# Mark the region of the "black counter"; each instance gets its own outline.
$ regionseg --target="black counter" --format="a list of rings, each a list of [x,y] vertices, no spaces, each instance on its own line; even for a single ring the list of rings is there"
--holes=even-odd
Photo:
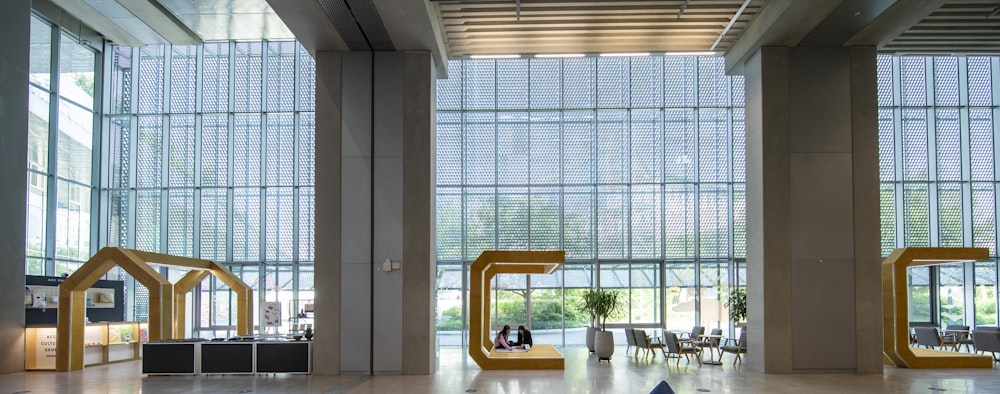
[[[198,373],[198,368],[196,355],[200,352],[200,343],[194,342],[154,342],[143,344],[142,372],[145,374],[193,374]]]
[[[256,369],[257,373],[311,373],[311,342],[307,341],[297,341],[295,342],[261,342],[256,344]]]
[[[215,373],[238,374],[250,374],[254,373],[254,356],[253,358],[255,342],[203,342],[201,345],[201,367],[200,372],[206,374]]]
[[[143,374],[242,374],[265,373],[287,373],[306,374],[311,373],[311,341],[224,341],[220,342],[163,341],[143,344]]]

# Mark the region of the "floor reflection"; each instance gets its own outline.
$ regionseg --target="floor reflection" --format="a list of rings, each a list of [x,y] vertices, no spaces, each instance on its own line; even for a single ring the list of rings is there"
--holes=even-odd
[[[140,361],[91,367],[71,373],[33,372],[0,375],[0,392],[63,393],[255,393],[389,393],[406,392],[429,393],[462,393],[473,389],[477,393],[647,393],[662,380],[666,380],[679,393],[836,393],[929,392],[1000,393],[1000,367],[988,370],[920,370],[885,367],[883,375],[827,374],[760,374],[732,364],[732,355],[725,355],[721,366],[703,366],[683,360],[666,363],[662,356],[645,358],[626,355],[624,347],[617,348],[611,362],[600,362],[583,347],[558,348],[566,356],[565,370],[549,371],[481,371],[461,348],[441,348],[438,353],[438,367],[434,375],[426,376],[377,375],[306,376],[302,375],[248,375],[142,376]]]

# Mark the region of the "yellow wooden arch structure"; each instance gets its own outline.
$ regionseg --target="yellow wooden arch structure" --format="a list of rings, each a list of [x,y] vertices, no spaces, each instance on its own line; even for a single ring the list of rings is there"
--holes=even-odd
[[[470,288],[469,339],[469,354],[483,370],[520,369],[564,369],[564,357],[551,346],[535,346],[530,353],[496,354],[491,351],[493,346],[490,331],[490,315],[489,310],[491,281],[497,273],[520,274],[550,274],[563,265],[565,258],[565,251],[484,251],[470,267],[471,284]]]
[[[57,328],[56,371],[71,371],[83,369],[84,341],[84,328],[86,305],[86,291],[110,270],[116,266],[120,267],[146,287],[149,293],[149,340],[170,339],[184,334],[186,294],[211,273],[237,293],[237,335],[247,335],[251,333],[253,316],[252,289],[221,265],[213,261],[114,247],[104,247],[96,254],[60,284]],[[158,273],[150,264],[173,266],[191,270],[174,285]]]
[[[896,249],[882,264],[883,339],[884,359],[899,367],[916,368],[993,368],[993,357],[955,352],[910,348],[907,267],[943,264],[958,261],[983,260],[989,258],[989,248],[923,248],[911,247]]]

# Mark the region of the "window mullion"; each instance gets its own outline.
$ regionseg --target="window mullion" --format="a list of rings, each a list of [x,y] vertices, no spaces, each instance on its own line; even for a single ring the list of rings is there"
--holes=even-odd
[[[59,194],[56,178],[58,171],[59,134],[59,98],[58,94],[60,83],[59,61],[60,57],[62,36],[59,28],[55,27],[51,29],[51,41],[49,100],[49,106],[47,174],[46,184],[47,190],[46,196],[45,251],[45,264],[44,275],[56,275],[55,268],[57,217],[58,198]]]

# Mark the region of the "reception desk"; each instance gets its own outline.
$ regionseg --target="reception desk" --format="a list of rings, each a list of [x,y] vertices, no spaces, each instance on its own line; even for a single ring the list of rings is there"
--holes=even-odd
[[[311,374],[311,361],[312,343],[308,341],[205,341],[173,340],[147,343],[143,345],[143,373],[152,375],[221,374],[288,373],[299,374]]]

